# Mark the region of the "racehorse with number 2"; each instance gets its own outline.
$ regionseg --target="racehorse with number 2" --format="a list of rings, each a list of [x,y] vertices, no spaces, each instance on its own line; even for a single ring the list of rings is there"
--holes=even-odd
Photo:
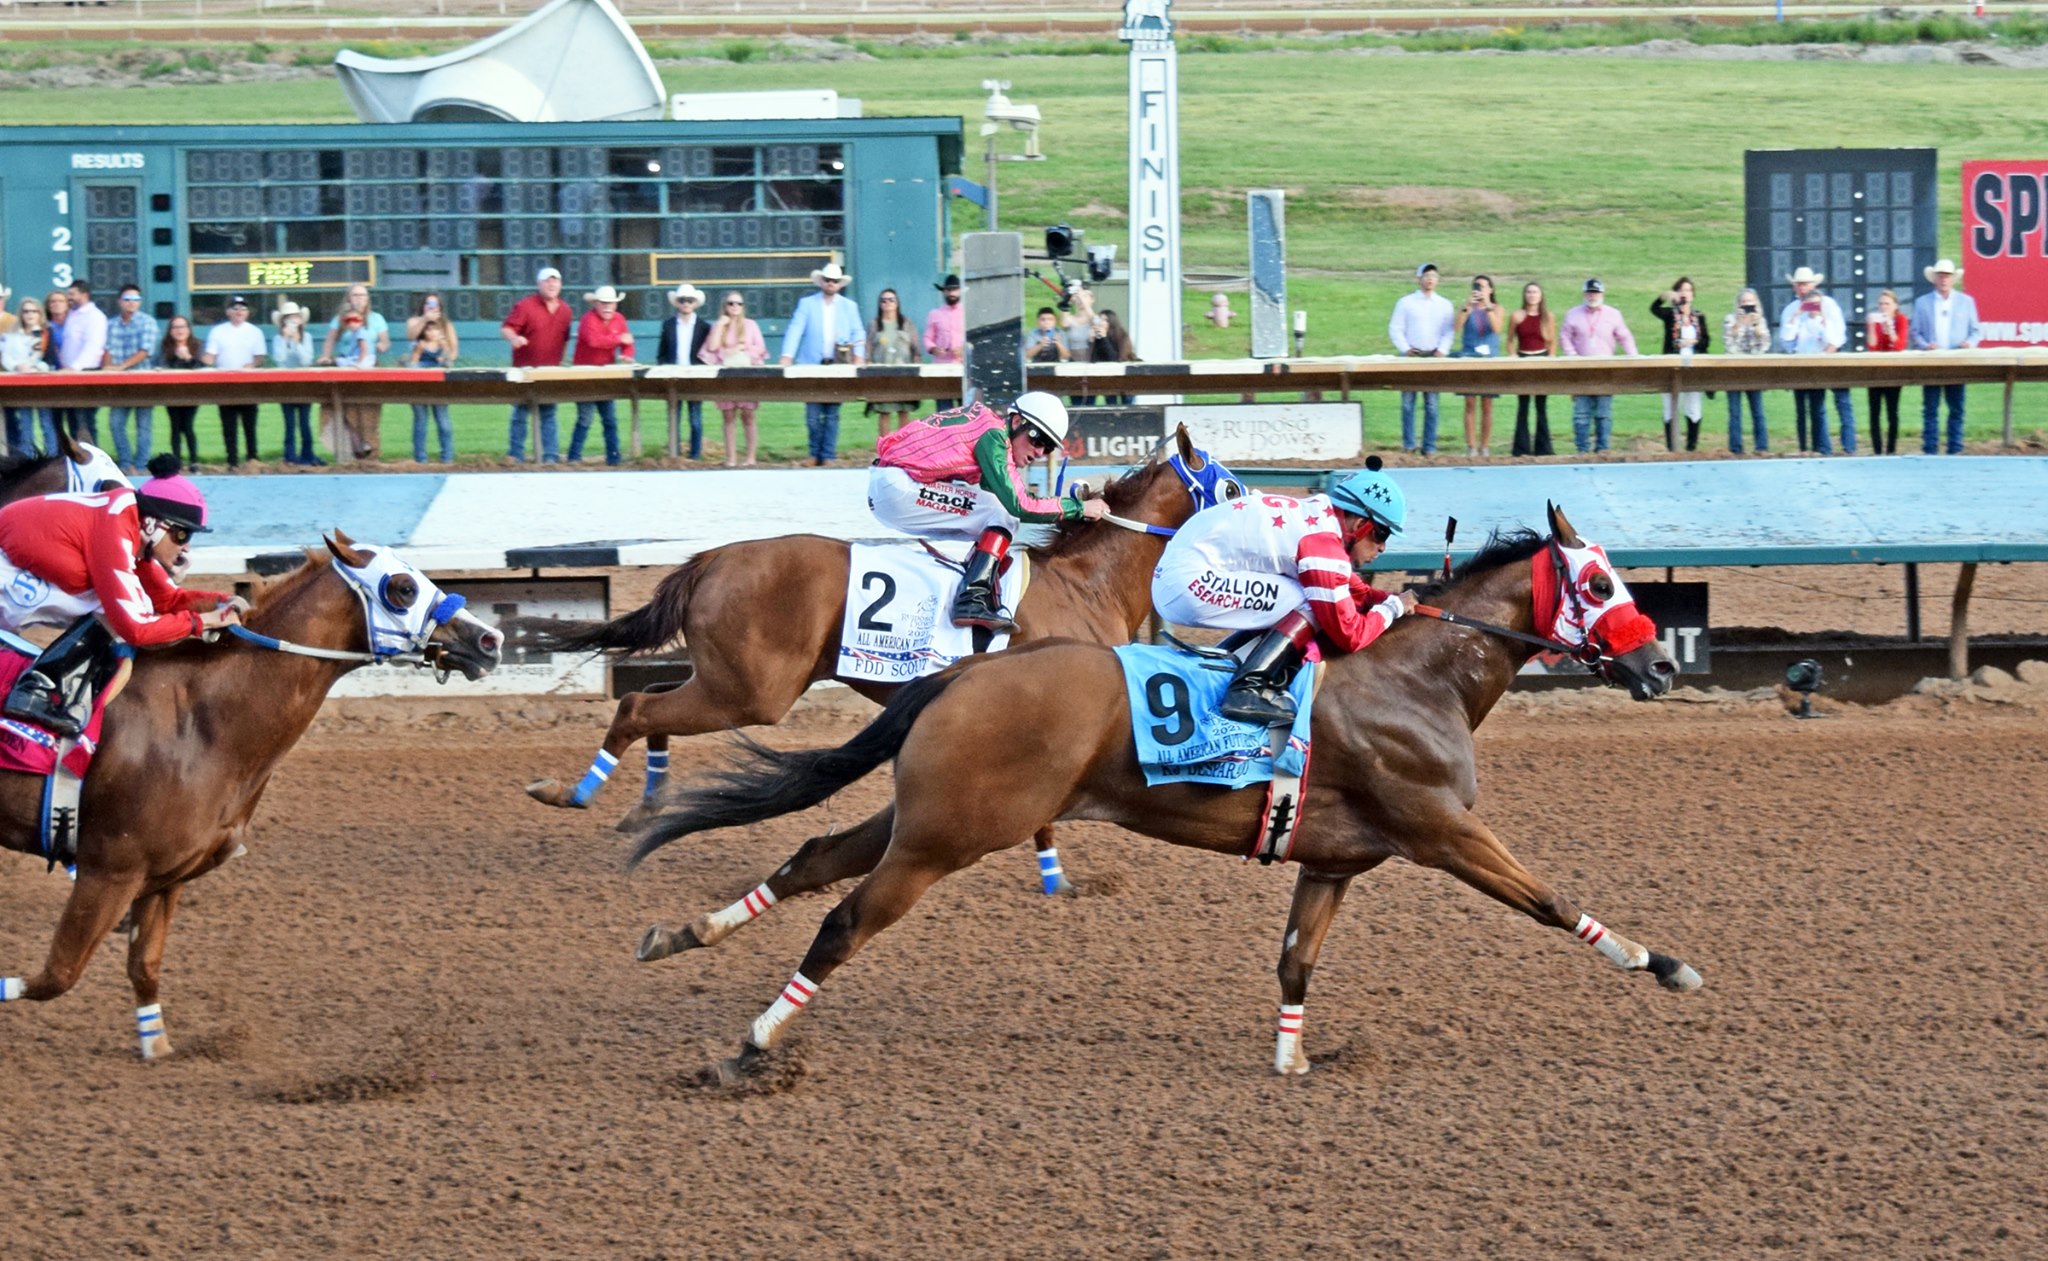
[[[1495,537],[1448,582],[1419,593],[1448,624],[1404,617],[1370,648],[1332,661],[1314,709],[1312,772],[1291,859],[1301,864],[1279,965],[1281,1003],[1275,1069],[1292,1075],[1309,1071],[1301,1039],[1305,991],[1326,932],[1351,880],[1393,856],[1442,870],[1543,924],[1573,933],[1623,970],[1651,972],[1666,989],[1692,990],[1702,982],[1691,966],[1613,933],[1523,866],[1471,810],[1478,794],[1472,733],[1543,642],[1574,648],[1604,679],[1643,701],[1667,692],[1676,669],[1600,550],[1584,543],[1554,506],[1549,538],[1527,532]],[[943,878],[1057,820],[1099,820],[1191,848],[1243,853],[1258,830],[1263,793],[1185,784],[1148,787],[1135,757],[1130,706],[1118,657],[1108,646],[1053,641],[967,662],[904,687],[874,722],[840,748],[780,753],[753,746],[756,765],[689,792],[642,837],[634,862],[683,835],[767,819],[816,804],[894,756],[896,816],[893,834],[836,847],[814,841],[776,873],[784,896],[865,872],[868,876],[826,918],[792,982],[752,1026],[728,1073],[754,1069],[822,982]],[[669,953],[676,936],[657,926],[642,940],[641,958]],[[985,754],[998,728],[1006,756]]]

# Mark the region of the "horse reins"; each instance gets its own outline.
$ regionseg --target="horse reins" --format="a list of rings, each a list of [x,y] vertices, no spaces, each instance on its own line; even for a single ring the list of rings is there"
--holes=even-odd
[[[1581,644],[1574,646],[1557,639],[1522,632],[1418,602],[1412,612],[1441,621],[1529,644],[1570,658],[1590,668],[1596,667],[1605,655],[1588,633]],[[1561,595],[1569,597],[1579,618],[1583,623],[1584,607],[1569,579],[1568,567],[1557,564]],[[1450,547],[1456,528],[1456,519],[1451,517],[1446,532],[1445,576],[1447,581],[1450,573]],[[1547,545],[1555,552],[1559,546],[1553,535]]]

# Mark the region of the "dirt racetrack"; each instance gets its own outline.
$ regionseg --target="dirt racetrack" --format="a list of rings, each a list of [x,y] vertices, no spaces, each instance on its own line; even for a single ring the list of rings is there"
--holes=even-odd
[[[1062,849],[1083,896],[1042,898],[1026,846],[951,878],[822,989],[776,1077],[747,1093],[699,1083],[793,970],[828,900],[795,900],[715,949],[645,966],[629,957],[639,931],[731,900],[827,821],[828,812],[670,848],[628,882],[610,822],[635,788],[636,756],[592,815],[549,812],[518,793],[524,780],[583,766],[598,733],[598,706],[443,712],[333,708],[272,784],[248,855],[192,886],[171,939],[163,1001],[175,1057],[141,1065],[117,941],[64,1000],[0,1008],[1,1257],[698,1257],[799,1256],[2036,1257],[2048,1255],[2048,867],[2043,706],[1919,698],[1802,723],[1761,699],[1632,706],[1613,694],[1511,696],[1481,732],[1482,812],[1523,859],[1621,931],[1698,965],[1706,990],[1673,996],[1435,873],[1391,864],[1354,885],[1308,997],[1308,1078],[1271,1075],[1275,962],[1293,874],[1180,850],[1093,825],[1067,828]],[[67,887],[12,854],[0,866],[0,971],[37,966]],[[810,745],[850,734],[853,718],[813,711],[773,737]],[[842,822],[884,799],[878,780],[828,808]],[[680,773],[715,762],[719,743],[678,743]]]

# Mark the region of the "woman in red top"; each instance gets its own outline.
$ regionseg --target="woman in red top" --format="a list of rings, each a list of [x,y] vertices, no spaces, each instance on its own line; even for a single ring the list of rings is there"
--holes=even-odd
[[[1524,287],[1521,307],[1509,319],[1515,357],[1547,357],[1557,355],[1558,333],[1556,320],[1548,310],[1541,284],[1531,283]],[[1511,453],[1513,457],[1548,456],[1554,454],[1547,416],[1547,395],[1517,395],[1517,420]],[[1533,400],[1536,424],[1532,442],[1529,418]]]
[[[111,676],[109,652],[118,640],[137,647],[168,644],[237,622],[243,603],[224,593],[177,589],[168,575],[179,567],[192,534],[206,530],[206,503],[195,485],[181,476],[154,478],[137,491],[122,486],[104,492],[37,496],[0,507],[0,620],[8,630],[69,623],[69,627],[16,681],[0,711],[67,737],[79,736],[89,715],[91,693]]]
[[[578,366],[608,366],[616,362],[632,363],[634,355],[634,340],[625,318],[618,310],[622,295],[609,284],[584,296],[589,306],[578,327],[572,363]],[[604,399],[591,402],[578,402],[576,420],[567,457],[570,463],[580,462],[593,411],[602,422],[607,465],[620,465],[621,459],[614,400]]]
[[[1877,310],[1870,315],[1867,326],[1866,349],[1871,352],[1899,352],[1908,349],[1909,316],[1900,309],[1895,292],[1886,288],[1880,295]],[[1874,454],[1895,453],[1899,426],[1899,401],[1903,386],[1870,386],[1867,391],[1867,405],[1871,429],[1871,447]],[[1885,409],[1889,411],[1888,431],[1879,421]]]

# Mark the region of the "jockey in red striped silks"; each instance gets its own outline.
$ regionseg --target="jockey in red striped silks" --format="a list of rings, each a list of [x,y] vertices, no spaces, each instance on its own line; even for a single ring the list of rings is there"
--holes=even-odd
[[[1108,510],[1103,501],[1070,495],[1051,499],[1029,495],[1021,473],[1036,455],[1047,455],[1063,444],[1069,424],[1065,406],[1051,394],[1032,390],[1018,396],[1003,414],[976,402],[913,422],[880,439],[870,477],[869,506],[880,521],[917,537],[976,540],[952,613],[952,623],[1014,633],[1016,624],[1001,610],[998,581],[1013,535],[1020,524],[1101,518]]]
[[[1373,457],[1366,470],[1347,479],[1324,496],[1240,498],[1196,513],[1168,544],[1153,577],[1152,597],[1159,616],[1176,625],[1267,632],[1243,659],[1218,708],[1226,718],[1268,727],[1291,725],[1297,712],[1288,690],[1318,630],[1342,652],[1362,650],[1415,604],[1412,594],[1390,595],[1377,591],[1354,575],[1354,566],[1374,561],[1405,521],[1405,496]]]

